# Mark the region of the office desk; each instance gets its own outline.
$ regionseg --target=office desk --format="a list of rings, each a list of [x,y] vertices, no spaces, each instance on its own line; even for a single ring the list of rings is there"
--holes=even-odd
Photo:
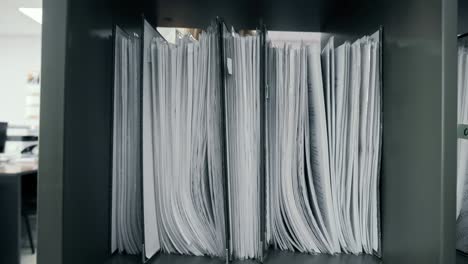
[[[38,165],[37,161],[30,161],[26,162],[22,161],[23,162],[4,163],[0,163],[0,176],[15,176],[38,172],[37,171],[38,167]]]
[[[20,264],[21,228],[21,180],[23,175],[37,173],[37,161],[23,162],[0,163],[0,263],[16,264]]]

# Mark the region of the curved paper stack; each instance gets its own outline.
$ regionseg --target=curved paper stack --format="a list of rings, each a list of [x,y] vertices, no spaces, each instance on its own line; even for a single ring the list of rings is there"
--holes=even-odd
[[[278,249],[314,253],[327,253],[380,254],[379,205],[379,179],[381,128],[379,40],[375,36],[358,39],[353,44],[346,42],[335,49],[334,39],[330,38],[321,54],[319,45],[295,41],[288,42],[283,40],[282,46],[268,45],[267,78],[269,93],[267,113],[268,121],[268,208],[269,242]]]
[[[165,252],[192,255],[222,256],[225,252],[225,237],[222,174],[222,146],[221,131],[220,76],[218,64],[218,39],[215,29],[211,28],[207,33],[202,33],[198,41],[189,36],[184,36],[178,39],[176,44],[170,44],[160,38],[153,39],[151,46],[151,98],[149,104],[151,111],[151,139],[153,146],[152,152],[154,163],[155,219],[151,222],[145,222],[145,225],[156,225],[161,249]]]
[[[260,213],[260,175],[261,171],[260,162],[260,71],[260,36],[256,34],[249,36],[242,36],[236,33],[229,33],[224,36],[224,53],[227,71],[225,81],[227,150],[228,164],[229,211],[230,219],[231,249],[234,257],[239,259],[260,258],[262,254]]]
[[[139,63],[140,53],[140,40],[127,34],[117,27],[116,31],[115,54],[114,106],[113,135],[112,201],[112,225],[111,250],[131,254],[141,253],[142,237],[141,168],[140,164],[141,156],[140,141],[141,137],[140,124],[140,92],[139,85],[140,67]]]

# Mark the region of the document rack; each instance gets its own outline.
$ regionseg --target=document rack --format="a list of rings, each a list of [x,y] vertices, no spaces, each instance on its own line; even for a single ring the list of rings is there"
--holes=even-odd
[[[141,17],[142,13],[152,26],[205,28],[214,17],[221,17],[237,28],[252,29],[263,29],[259,22],[270,30],[285,31],[320,32],[335,36],[337,40],[344,39],[353,40],[363,35],[371,34],[382,25],[383,127],[383,140],[381,164],[381,201],[382,259],[361,255],[314,256],[272,251],[264,259],[264,263],[455,263],[455,220],[456,144],[456,66],[457,4],[454,0],[430,2],[386,0],[379,2],[363,0],[347,1],[231,1],[187,1],[129,0],[105,1],[98,4],[90,0],[44,0],[42,85],[41,120],[41,157],[39,167],[39,193],[38,263],[142,263],[141,256],[111,256],[110,251],[111,173],[113,55],[112,46],[112,29],[117,25],[127,32],[142,36]],[[169,256],[162,254],[147,263],[173,263],[178,262],[217,263],[222,260],[181,256]]]

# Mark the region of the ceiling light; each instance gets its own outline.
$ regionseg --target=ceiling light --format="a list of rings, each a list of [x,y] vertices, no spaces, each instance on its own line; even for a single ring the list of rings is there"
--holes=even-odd
[[[19,8],[19,11],[25,15],[29,17],[40,24],[42,24],[42,8]]]

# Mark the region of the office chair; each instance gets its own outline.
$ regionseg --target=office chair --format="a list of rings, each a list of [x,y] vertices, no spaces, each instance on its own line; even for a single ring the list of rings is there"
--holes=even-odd
[[[8,123],[4,122],[0,122],[0,153],[3,153],[5,148],[5,145],[7,137],[7,131]]]
[[[22,176],[21,185],[22,190],[21,191],[21,214],[26,227],[26,229],[32,253],[33,254],[35,253],[35,249],[29,217],[37,214],[37,173],[27,174]]]

